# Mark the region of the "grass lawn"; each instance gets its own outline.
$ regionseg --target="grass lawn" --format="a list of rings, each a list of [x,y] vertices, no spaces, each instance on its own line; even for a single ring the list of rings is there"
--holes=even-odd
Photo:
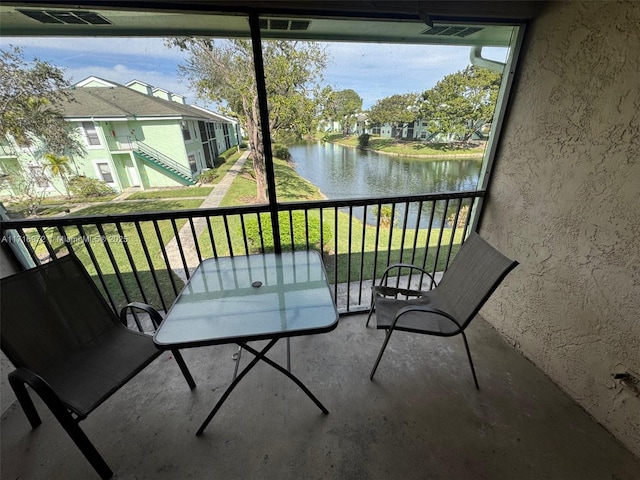
[[[100,203],[110,201],[117,197],[117,193],[107,195],[103,196],[93,196],[89,197],[77,196],[75,195],[68,199],[65,197],[53,197],[45,198],[42,203],[43,207],[55,206],[59,206],[63,205],[67,206],[70,204]]]
[[[59,214],[78,206],[89,203],[98,203],[109,202],[118,195],[115,194],[99,197],[87,197],[73,196],[69,199],[61,196],[44,198],[38,209],[38,216],[43,217],[47,217]],[[11,218],[24,218],[25,207],[19,202],[7,202],[3,205],[7,208],[8,213]]]
[[[276,180],[276,189],[279,201],[296,201],[321,199],[322,197],[318,189],[309,182],[298,175],[288,162],[275,158],[274,165]],[[224,220],[220,218],[215,218],[210,221],[217,255],[222,256],[229,255],[231,251],[235,254],[244,254],[246,250],[241,220],[238,216],[228,217],[227,223],[231,236],[231,245],[227,236]],[[256,184],[253,178],[253,164],[249,159],[245,164],[241,175],[236,178],[221,203],[223,207],[243,205],[254,203],[256,196]],[[198,240],[201,246],[203,256],[213,256],[213,250],[209,236],[209,232],[205,230]],[[261,219],[264,235],[272,227],[268,215],[262,215]],[[252,216],[248,221],[257,224],[257,216]],[[258,250],[250,250],[252,254]],[[288,236],[289,232],[282,232]]]
[[[381,227],[378,233],[377,246],[376,250],[376,227],[366,224],[354,217],[350,223],[348,214],[339,211],[337,233],[332,240],[330,246],[325,245],[325,249],[330,252],[329,258],[324,259],[330,281],[345,282],[378,277],[388,264],[404,262],[425,265],[426,271],[438,271],[445,267],[448,255],[452,232],[452,228],[432,229],[430,236],[428,229],[407,229],[403,240],[401,228]],[[456,229],[453,243],[452,254],[456,252],[462,239],[463,229]],[[443,247],[437,252],[440,236]],[[424,250],[428,243],[427,258],[424,258]],[[415,253],[413,248],[414,242],[416,246]],[[331,223],[335,223],[334,217]]]
[[[134,224],[123,224],[121,236],[116,226],[111,224],[104,225],[102,233],[96,226],[84,227],[82,233],[75,227],[66,227],[65,232],[69,244],[104,292],[104,288],[90,257],[96,258],[108,291],[112,294],[114,303],[120,308],[130,301],[144,301],[159,309],[163,308],[160,295],[167,300],[169,306],[184,284],[174,274],[167,271],[161,251],[161,245],[166,245],[174,236],[173,224],[169,221],[159,221],[157,232],[153,222],[140,222],[139,231]],[[172,210],[192,209],[199,207],[201,200],[172,200],[174,201],[117,202],[94,205],[73,213],[72,216],[112,215]],[[57,230],[46,229],[55,252],[65,248],[65,243]],[[41,243],[35,250],[40,255],[44,255],[48,252]],[[175,227],[179,230],[186,220],[178,220]],[[112,256],[119,270],[118,275],[114,269],[110,256]],[[133,262],[139,278],[134,275]],[[108,239],[108,243],[101,240],[103,235]],[[150,267],[150,263],[155,271],[155,279]],[[145,239],[146,253],[141,238]],[[121,284],[126,286],[127,295]]]
[[[276,180],[276,189],[278,200],[283,202],[292,201],[305,201],[318,200],[323,198],[318,188],[305,179],[299,176],[287,161],[275,158],[274,161],[274,168]],[[256,185],[253,175],[253,163],[250,158],[243,167],[242,174],[237,177],[222,201],[221,206],[233,206],[250,204],[255,202],[256,194]]]
[[[138,192],[126,198],[125,200],[138,200],[157,199],[178,198],[201,197],[206,197],[213,190],[214,186],[203,186],[201,187],[185,187],[165,188],[157,190],[150,190]]]

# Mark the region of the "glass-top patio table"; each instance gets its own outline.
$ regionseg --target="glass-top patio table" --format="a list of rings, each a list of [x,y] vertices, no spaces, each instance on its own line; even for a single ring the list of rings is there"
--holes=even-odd
[[[196,433],[200,435],[240,380],[261,360],[283,373],[298,385],[326,415],[327,410],[301,381],[285,368],[268,358],[266,354],[279,339],[328,332],[338,327],[338,315],[320,255],[312,250],[285,253],[213,258],[202,261],[185,286],[154,335],[154,341],[157,347],[164,350],[234,343],[255,356],[252,360],[233,380]],[[259,351],[246,343],[256,340],[271,340]]]

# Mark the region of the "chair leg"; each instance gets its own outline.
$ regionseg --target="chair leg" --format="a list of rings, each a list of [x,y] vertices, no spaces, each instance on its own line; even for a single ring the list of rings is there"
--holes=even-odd
[[[74,419],[67,412],[64,417],[54,412],[56,417],[63,427],[67,432],[76,445],[98,474],[102,480],[108,480],[113,476],[113,472]]]
[[[188,368],[179,350],[176,349],[171,351],[175,359],[191,390],[195,389],[196,385]]]
[[[30,384],[46,404],[52,413],[85,457],[101,478],[103,480],[110,479],[113,475],[112,471],[80,427],[69,411],[62,405],[53,392],[48,389],[48,385],[43,382],[40,384]],[[10,383],[27,417],[33,428],[41,424],[41,420],[35,409],[34,405],[25,386],[24,380],[19,378],[14,372],[8,376]],[[42,390],[42,386],[47,387]]]
[[[461,332],[464,342],[469,363],[473,377],[476,388],[477,389],[479,390],[479,387],[474,367],[468,344],[468,342],[466,336],[464,332]]]
[[[387,334],[382,346],[375,363],[370,375],[370,380],[372,381],[376,371],[380,362],[385,349],[389,341],[392,332],[392,328],[388,329]]]
[[[373,304],[370,308],[366,323],[366,327],[370,326],[369,325],[370,320],[374,310]]]
[[[24,383],[19,379],[9,374],[8,378],[10,385],[32,428],[34,429],[39,426],[42,422]]]

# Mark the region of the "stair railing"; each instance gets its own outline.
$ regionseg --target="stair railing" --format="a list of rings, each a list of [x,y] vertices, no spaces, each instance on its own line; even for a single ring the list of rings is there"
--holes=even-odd
[[[191,170],[183,165],[174,160],[165,154],[140,141],[136,141],[136,149],[148,157],[159,162],[160,164],[175,171],[182,176],[192,181],[193,177]]]

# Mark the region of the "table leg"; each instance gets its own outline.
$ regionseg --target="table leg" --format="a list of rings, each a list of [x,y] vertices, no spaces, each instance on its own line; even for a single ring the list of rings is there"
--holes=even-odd
[[[248,365],[236,376],[234,372],[234,379],[227,389],[223,394],[200,427],[196,432],[196,436],[200,436],[208,425],[217,412],[233,390],[244,376],[261,360],[265,362],[288,377],[297,384],[320,409],[324,414],[330,413],[305,385],[289,371],[267,357],[266,354],[275,344],[279,340],[276,338],[270,341],[260,352],[245,343],[237,343],[241,348],[246,350],[255,356]]]
[[[229,395],[241,380],[249,371],[252,368],[261,360],[260,356],[256,356],[241,372],[238,376],[237,375],[222,396],[218,401],[205,420],[196,433],[196,436],[200,436],[203,432]],[[264,356],[275,344],[278,339],[276,338],[270,341],[263,349],[260,353]],[[237,344],[243,348],[244,344]]]
[[[259,352],[246,344],[242,342],[241,346],[246,350],[273,367],[285,375],[297,384],[318,407],[323,413],[328,414],[329,412],[305,385],[294,375],[289,371],[272,360],[265,356],[266,351],[264,349]]]
[[[235,363],[234,372],[232,380],[235,380],[238,370],[241,358],[242,351],[242,347],[240,346],[239,345],[237,352],[231,357],[234,359]]]

